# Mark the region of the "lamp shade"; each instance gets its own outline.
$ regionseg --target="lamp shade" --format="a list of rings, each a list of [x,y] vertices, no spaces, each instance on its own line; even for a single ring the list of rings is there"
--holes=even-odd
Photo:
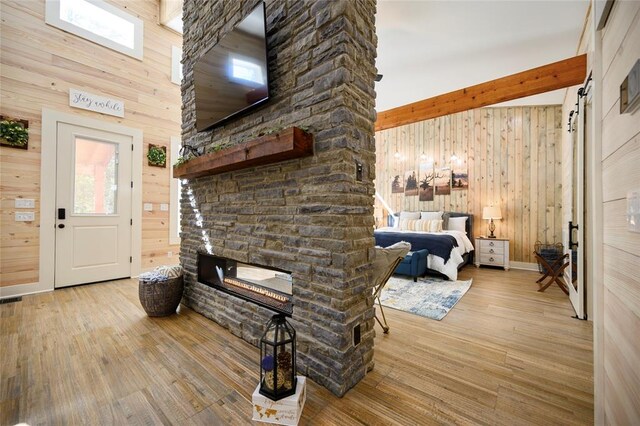
[[[502,219],[501,211],[499,207],[497,206],[489,206],[483,208],[483,219]]]

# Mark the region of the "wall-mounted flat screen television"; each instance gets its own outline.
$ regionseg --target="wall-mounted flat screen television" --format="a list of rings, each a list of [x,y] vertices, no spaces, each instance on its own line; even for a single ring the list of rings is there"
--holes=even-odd
[[[267,101],[269,97],[265,13],[264,3],[260,3],[252,12],[231,31],[225,35],[198,60],[194,67],[196,122],[196,131],[201,131],[222,123]]]

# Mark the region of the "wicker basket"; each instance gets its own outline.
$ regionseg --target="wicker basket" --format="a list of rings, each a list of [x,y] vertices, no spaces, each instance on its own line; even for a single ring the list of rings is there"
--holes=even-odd
[[[183,275],[175,278],[170,278],[165,281],[159,282],[139,280],[139,297],[141,305],[148,315],[153,317],[158,316],[167,316],[175,313],[178,306],[181,300],[183,292]]]

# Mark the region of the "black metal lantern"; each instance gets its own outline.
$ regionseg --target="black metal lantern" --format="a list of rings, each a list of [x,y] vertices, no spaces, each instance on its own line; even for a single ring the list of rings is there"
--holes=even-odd
[[[285,315],[274,315],[269,322],[260,343],[260,354],[261,364],[259,393],[269,398],[276,401],[294,394],[296,390],[296,333],[292,326],[286,321]]]

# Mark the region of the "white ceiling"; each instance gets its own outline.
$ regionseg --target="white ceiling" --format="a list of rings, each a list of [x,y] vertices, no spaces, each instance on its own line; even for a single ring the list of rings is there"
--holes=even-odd
[[[376,23],[378,39],[378,55],[376,63],[379,72],[385,76],[376,86],[377,97],[376,110],[382,111],[571,57],[575,55],[590,0],[554,1],[520,0],[504,1],[486,1],[378,0]],[[501,104],[522,105],[562,104],[565,89]]]

